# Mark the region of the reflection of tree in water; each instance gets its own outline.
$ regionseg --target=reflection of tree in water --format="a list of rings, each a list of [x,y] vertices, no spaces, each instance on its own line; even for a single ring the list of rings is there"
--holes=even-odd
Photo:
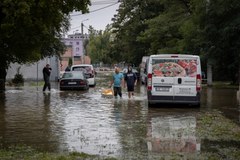
[[[2,139],[5,143],[5,146],[11,146],[16,144],[20,145],[24,145],[32,147],[41,151],[53,151],[55,152],[60,150],[63,148],[60,144],[63,138],[62,129],[63,120],[61,116],[59,116],[59,111],[56,115],[56,105],[50,100],[51,96],[51,93],[47,93],[44,96],[42,92],[32,92],[21,90],[12,90],[8,92],[5,92],[6,96],[6,101],[2,100],[5,99],[0,97],[0,143]]]
[[[52,104],[51,102],[55,103],[59,103],[51,100],[52,93],[48,92],[44,92],[46,93],[43,93],[43,102],[42,119],[41,124],[42,122],[42,134],[43,142],[41,148],[41,149],[49,151],[54,151],[52,152],[58,151],[62,151],[60,150],[64,148],[63,141],[63,132],[62,125],[64,120],[62,116],[61,118],[61,110],[56,111],[56,104]]]
[[[136,101],[132,100],[124,101],[126,100],[122,101],[115,101],[114,106],[114,112],[116,119],[119,123],[118,127],[118,131],[120,136],[120,141],[122,145],[122,154],[129,158],[129,156],[143,155],[143,153],[147,153],[147,145],[145,139],[144,141],[144,136],[145,138],[147,133],[146,126],[146,118],[144,113],[142,112],[141,101]]]
[[[0,148],[1,148],[5,147],[5,143],[4,141],[5,137],[6,125],[5,116],[6,110],[5,103],[6,99],[5,94],[3,91],[1,94],[0,92]]]

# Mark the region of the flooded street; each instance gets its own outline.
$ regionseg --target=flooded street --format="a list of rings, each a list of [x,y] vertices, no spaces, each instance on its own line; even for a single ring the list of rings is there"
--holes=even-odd
[[[224,89],[204,88],[202,92],[202,103],[200,108],[196,108],[187,106],[159,106],[148,108],[147,102],[146,89],[144,85],[138,84],[134,98],[129,100],[127,97],[126,89],[123,89],[123,99],[115,99],[102,97],[101,90],[107,87],[108,77],[103,75],[99,74],[97,80],[97,85],[87,91],[59,91],[57,83],[52,84],[52,88],[51,92],[42,93],[42,87],[27,86],[18,88],[10,87],[6,87],[6,91],[0,94],[0,148],[15,145],[27,145],[42,151],[57,152],[64,152],[75,151],[104,156],[108,156],[125,159],[158,159],[162,157],[177,156],[173,153],[178,153],[182,158],[193,159],[200,156],[204,157],[210,154],[231,159],[239,155],[240,140],[239,133],[240,115],[238,102],[236,98],[236,89]],[[230,152],[235,154],[228,157]]]

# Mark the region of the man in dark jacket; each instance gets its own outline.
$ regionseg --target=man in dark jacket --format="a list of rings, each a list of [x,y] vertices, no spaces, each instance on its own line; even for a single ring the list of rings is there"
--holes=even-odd
[[[127,85],[128,97],[131,98],[134,94],[134,87],[137,83],[137,77],[135,73],[133,72],[132,71],[132,67],[130,66],[129,65],[127,73],[125,75],[125,79],[124,77],[125,81],[124,86],[125,88],[125,82]]]
[[[51,89],[50,81],[50,77],[51,71],[53,69],[51,69],[49,64],[47,64],[43,69],[43,74],[44,82],[45,82],[43,87],[43,91],[45,91],[48,86],[48,88],[49,92]]]

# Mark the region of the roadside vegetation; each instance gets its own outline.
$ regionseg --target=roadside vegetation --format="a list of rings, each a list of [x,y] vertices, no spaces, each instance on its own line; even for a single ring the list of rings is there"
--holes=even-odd
[[[239,85],[237,84],[232,84],[232,82],[228,81],[215,81],[213,82],[211,87],[216,88],[224,88],[235,89],[239,89]],[[210,87],[206,84],[202,84],[203,87]]]
[[[87,48],[89,54],[92,59],[92,63],[97,63],[102,62],[108,64],[119,62],[131,63],[137,66],[141,63],[142,57],[154,54],[171,54],[178,53],[199,55],[201,58],[202,70],[206,73],[207,69],[207,65],[211,65],[213,73],[213,81],[231,81],[232,84],[238,84],[240,55],[239,53],[240,47],[240,32],[239,28],[240,22],[239,15],[240,5],[238,0],[174,0],[170,1],[166,0],[133,0],[129,1],[121,1],[118,13],[114,16],[112,24],[104,31],[98,32],[91,28],[89,44]]]
[[[33,149],[29,147],[23,146],[17,146],[19,147],[14,147],[6,149],[1,149],[0,152],[0,159],[3,160],[45,160],[93,160],[97,159],[108,160],[114,160],[114,158],[100,157],[95,155],[91,155],[83,153],[76,152],[64,153],[54,153],[40,152]]]

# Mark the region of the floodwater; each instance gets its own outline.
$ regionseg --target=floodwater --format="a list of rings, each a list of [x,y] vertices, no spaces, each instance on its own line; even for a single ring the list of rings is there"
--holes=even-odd
[[[179,153],[184,157],[189,154],[197,156],[202,152],[206,152],[208,145],[208,140],[215,139],[206,137],[202,138],[198,133],[199,117],[204,113],[220,113],[223,117],[239,127],[240,121],[240,115],[238,102],[236,98],[237,89],[222,89],[204,88],[202,92],[202,103],[200,108],[196,108],[187,106],[156,106],[149,109],[146,99],[146,90],[145,86],[140,84],[136,87],[135,98],[128,100],[126,90],[123,90],[123,98],[114,99],[110,98],[102,97],[101,90],[108,86],[106,76],[98,75],[97,80],[97,85],[87,91],[59,91],[57,82],[52,84],[52,91],[43,93],[41,87],[28,86],[16,88],[14,87],[6,87],[6,91],[0,94],[0,148],[16,145],[28,145],[41,151],[58,152],[65,152],[74,151],[83,152],[96,155],[130,159],[151,159],[169,155],[171,153]],[[239,147],[239,140],[236,147]],[[228,141],[231,143],[232,139]]]

